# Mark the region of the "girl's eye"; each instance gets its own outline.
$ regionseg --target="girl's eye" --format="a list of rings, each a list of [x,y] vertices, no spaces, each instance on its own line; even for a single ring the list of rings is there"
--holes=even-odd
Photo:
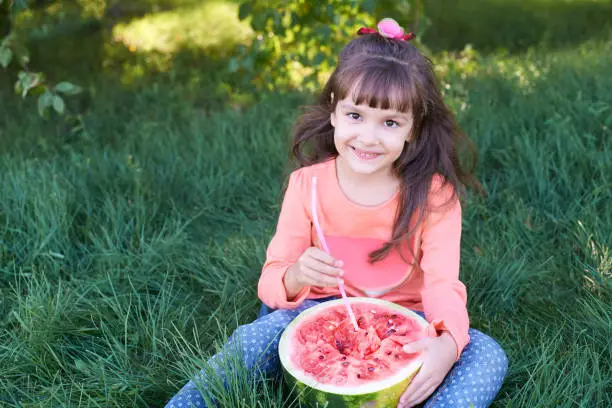
[[[351,119],[358,120],[360,118],[360,114],[352,112],[347,114]]]
[[[386,120],[385,122],[385,126],[390,127],[395,127],[399,126],[398,122],[397,122],[393,120]]]

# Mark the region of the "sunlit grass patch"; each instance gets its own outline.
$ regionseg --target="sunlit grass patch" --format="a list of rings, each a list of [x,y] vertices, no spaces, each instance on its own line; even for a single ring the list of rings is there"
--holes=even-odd
[[[156,13],[115,26],[113,30],[113,39],[124,44],[132,51],[140,52],[152,50],[170,53],[183,47],[188,48],[229,48],[238,42],[246,40],[252,32],[249,25],[238,20],[237,16],[238,8],[236,4],[216,1],[218,2],[201,2],[200,4]]]

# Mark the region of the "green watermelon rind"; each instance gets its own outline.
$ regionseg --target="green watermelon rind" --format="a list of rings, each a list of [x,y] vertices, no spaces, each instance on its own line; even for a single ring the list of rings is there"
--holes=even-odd
[[[289,388],[295,392],[303,406],[318,408],[396,408],[401,396],[418,370],[415,370],[412,375],[390,387],[373,393],[350,395],[344,395],[321,391],[308,386],[300,382],[290,373],[287,370],[283,369],[285,380]]]
[[[338,387],[320,384],[304,376],[299,376],[289,358],[289,341],[295,329],[302,321],[310,316],[336,305],[343,305],[343,299],[338,299],[319,304],[300,313],[286,328],[281,336],[279,347],[279,353],[285,381],[290,389],[296,394],[302,406],[317,408],[396,408],[400,398],[412,379],[417,373],[422,365],[419,361],[415,361],[387,380],[379,381],[368,387],[361,386],[353,389],[349,387]],[[427,321],[417,314],[408,309],[394,303],[382,300],[363,297],[348,298],[349,303],[367,303],[389,309],[396,313],[402,314],[416,321],[424,328],[428,325]]]

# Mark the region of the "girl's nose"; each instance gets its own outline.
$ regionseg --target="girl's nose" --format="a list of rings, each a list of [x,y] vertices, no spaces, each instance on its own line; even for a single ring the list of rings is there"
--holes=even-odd
[[[363,126],[365,127],[361,130],[358,138],[360,142],[364,145],[375,145],[379,143],[378,137],[377,137],[376,133],[376,129],[370,126]]]

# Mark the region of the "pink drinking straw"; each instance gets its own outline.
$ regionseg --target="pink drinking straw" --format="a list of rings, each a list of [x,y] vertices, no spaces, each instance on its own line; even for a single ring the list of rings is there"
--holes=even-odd
[[[313,176],[312,181],[311,208],[312,215],[315,228],[319,239],[326,253],[331,254],[325,240],[322,230],[319,223],[317,214],[316,195],[317,178]],[[339,278],[338,283],[342,298],[347,310],[352,323],[356,331],[358,331],[359,327],[349,302],[345,291],[343,279]]]

